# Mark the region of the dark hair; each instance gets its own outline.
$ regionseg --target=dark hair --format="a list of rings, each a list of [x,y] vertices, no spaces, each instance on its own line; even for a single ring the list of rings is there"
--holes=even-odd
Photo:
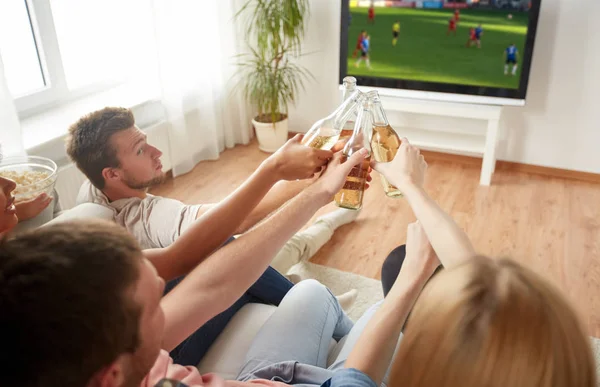
[[[41,228],[0,242],[0,341],[4,349],[0,352],[0,375],[2,386],[43,387],[85,386],[93,375],[125,353],[134,352],[139,344],[139,323],[141,308],[133,299],[135,282],[139,276],[140,251],[136,242],[116,225],[97,221],[78,221]]]
[[[135,125],[135,119],[130,109],[117,107],[108,107],[85,115],[69,128],[69,135],[67,141],[67,152],[77,166],[98,189],[103,189],[105,184],[102,172],[104,168],[116,168],[120,165],[116,155],[116,150],[110,143],[111,136],[116,133],[130,128]]]

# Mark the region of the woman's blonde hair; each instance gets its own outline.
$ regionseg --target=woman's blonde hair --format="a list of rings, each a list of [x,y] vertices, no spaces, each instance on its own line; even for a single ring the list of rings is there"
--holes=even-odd
[[[595,365],[589,340],[577,316],[561,293],[535,273],[509,260],[494,260],[484,257],[477,257],[458,267],[440,273],[427,285],[416,304],[406,327],[404,337],[394,361],[389,385],[395,387],[596,387]]]

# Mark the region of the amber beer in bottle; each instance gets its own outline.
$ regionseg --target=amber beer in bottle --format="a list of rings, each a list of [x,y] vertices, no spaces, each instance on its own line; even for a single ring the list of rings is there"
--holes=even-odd
[[[377,91],[372,91],[367,93],[372,117],[372,133],[370,143],[373,157],[378,162],[389,162],[393,160],[401,144],[399,136],[391,126],[388,121],[386,116],[380,99]],[[396,187],[389,183],[383,175],[380,176],[386,195],[390,197],[403,197],[402,192]]]
[[[316,122],[306,134],[301,143],[310,147],[321,149],[330,150],[339,139],[341,131],[347,121],[356,114],[356,111],[360,109],[367,97],[357,89],[333,112],[326,117]]]
[[[348,76],[343,79],[343,87],[342,102],[346,101],[349,97],[353,93],[357,90],[357,84],[356,77]],[[348,140],[352,135],[354,128],[356,117],[356,115],[352,115],[346,122],[343,126],[338,140]],[[358,113],[358,111],[355,112]]]
[[[362,206],[364,191],[370,164],[370,155],[353,167],[346,179],[343,187],[335,196],[334,200],[337,206],[348,209],[359,210]],[[343,150],[343,162],[354,153],[363,148],[369,149],[368,139],[363,128],[370,128],[371,115],[369,109],[369,105],[365,103],[363,109],[359,112],[352,135],[346,144]]]

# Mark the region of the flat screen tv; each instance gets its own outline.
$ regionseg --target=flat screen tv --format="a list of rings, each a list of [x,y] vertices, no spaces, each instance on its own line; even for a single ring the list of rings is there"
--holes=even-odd
[[[401,0],[342,0],[341,22],[340,81],[347,75],[357,77],[358,85],[376,88],[384,95],[474,103],[484,103],[500,105],[524,105],[526,97],[541,0],[439,0],[423,1]]]

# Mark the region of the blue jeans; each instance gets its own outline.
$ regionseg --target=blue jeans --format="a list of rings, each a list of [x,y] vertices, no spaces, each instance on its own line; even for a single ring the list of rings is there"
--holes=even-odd
[[[278,381],[297,386],[319,386],[333,376],[335,372],[343,369],[345,362],[368,323],[381,305],[382,301],[373,306],[354,324],[345,314],[336,299],[325,286],[314,280],[305,280],[294,286],[277,309],[258,332],[246,356],[246,361],[236,380],[247,381],[261,378]],[[337,343],[330,353],[329,349],[333,338]]]
[[[245,305],[252,302],[257,303],[272,304],[278,306],[293,285],[290,281],[270,266],[255,283],[233,305],[223,312],[210,320],[169,353],[176,364],[185,365],[197,366],[212,344],[224,329],[234,315]],[[165,289],[165,294],[174,288],[185,277],[180,277],[167,283]]]

